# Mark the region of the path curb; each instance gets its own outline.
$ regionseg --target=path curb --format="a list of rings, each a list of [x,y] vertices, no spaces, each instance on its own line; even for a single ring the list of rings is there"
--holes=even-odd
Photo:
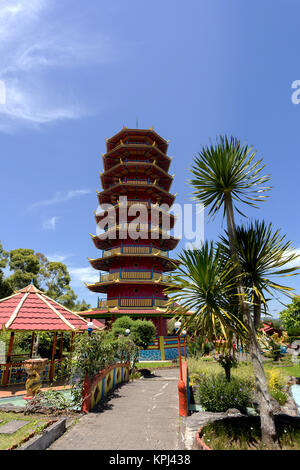
[[[43,434],[39,435],[19,448],[18,450],[44,450],[46,449],[63,434],[65,433],[66,429],[66,418],[63,418],[56,422],[44,431]]]

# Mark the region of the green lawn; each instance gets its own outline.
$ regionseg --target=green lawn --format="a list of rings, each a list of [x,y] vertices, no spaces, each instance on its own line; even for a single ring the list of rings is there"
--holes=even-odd
[[[193,383],[193,376],[199,376],[202,372],[202,374],[208,372],[219,373],[224,372],[221,366],[210,357],[203,357],[199,358],[188,358],[189,375]],[[282,364],[277,366],[271,361],[264,362],[264,367],[266,371],[274,368],[279,370],[285,376],[291,376],[300,377],[300,365],[293,365],[289,367],[283,367]],[[232,375],[240,378],[253,377],[253,370],[252,365],[250,361],[244,362],[241,361],[236,369],[232,369]],[[288,364],[285,360],[283,364]]]
[[[45,416],[38,415],[25,415],[22,413],[4,412],[0,412],[0,427],[6,423],[13,420],[21,420],[30,421],[27,424],[13,434],[12,435],[6,434],[0,434],[0,450],[6,450],[14,445],[22,442],[24,438],[34,431],[44,428],[49,421],[49,417]]]
[[[168,367],[177,365],[171,362],[141,362],[136,364],[137,368],[145,369],[158,368]]]

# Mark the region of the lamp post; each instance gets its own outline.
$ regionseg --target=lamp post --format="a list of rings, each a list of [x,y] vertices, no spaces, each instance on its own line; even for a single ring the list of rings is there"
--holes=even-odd
[[[178,321],[176,322],[175,323],[175,327],[178,340],[178,351],[179,357],[180,375],[180,380],[182,380],[182,366],[181,353],[180,336],[180,331],[181,323],[182,322]]]
[[[188,331],[184,330],[182,331],[182,335],[184,338],[184,358],[186,362],[187,359],[186,343],[187,332]]]
[[[91,336],[94,324],[93,325],[93,321],[92,323],[91,321],[87,323],[87,327],[88,335]]]
[[[182,365],[181,354],[180,333],[181,324],[180,320],[175,323],[176,333],[178,337],[178,351],[179,355],[180,373],[180,377],[178,383],[179,405],[179,415],[184,417],[188,416],[188,405],[187,390],[186,385],[183,379]]]
[[[128,337],[130,333],[130,329],[128,327],[125,331],[125,336]],[[130,361],[129,358],[129,354],[127,350],[127,363],[131,362]]]

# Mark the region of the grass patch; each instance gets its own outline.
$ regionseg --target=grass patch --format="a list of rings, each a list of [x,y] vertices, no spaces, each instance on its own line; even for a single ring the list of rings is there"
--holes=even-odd
[[[24,415],[23,413],[4,412],[0,412],[0,427],[10,421],[14,420],[18,420],[29,421],[28,423],[13,434],[0,434],[0,450],[6,450],[17,444],[19,444],[29,435],[33,432],[40,431],[45,427],[46,427],[49,421],[49,417],[45,416]]]
[[[137,369],[138,368],[145,369],[157,368],[161,368],[173,366],[175,366],[177,365],[171,362],[163,362],[165,363],[159,362],[140,362],[136,364]]]
[[[206,425],[203,429],[201,435],[202,440],[213,450],[267,450],[264,446],[261,441],[260,420],[254,416],[250,418],[229,418]],[[276,427],[280,445],[283,450],[300,450],[300,426],[296,424],[288,424],[277,422]]]

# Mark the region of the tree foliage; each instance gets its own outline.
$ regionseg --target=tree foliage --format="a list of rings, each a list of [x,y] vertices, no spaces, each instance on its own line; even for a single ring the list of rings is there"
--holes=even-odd
[[[285,330],[290,331],[299,331],[300,334],[300,296],[294,296],[291,303],[286,307],[288,308],[284,310],[279,314],[282,321],[282,325]]]

